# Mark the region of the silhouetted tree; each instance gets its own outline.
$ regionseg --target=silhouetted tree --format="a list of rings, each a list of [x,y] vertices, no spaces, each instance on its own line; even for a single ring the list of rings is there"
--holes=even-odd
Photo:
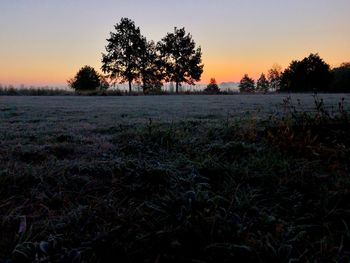
[[[281,89],[284,91],[300,92],[309,91],[325,91],[330,90],[330,86],[332,78],[330,71],[330,66],[322,60],[318,54],[311,54],[305,58],[301,61],[292,61],[289,67],[283,72],[281,81]]]
[[[255,81],[246,74],[245,74],[243,78],[241,80],[239,86],[240,92],[254,92],[255,86]]]
[[[218,86],[215,78],[211,78],[210,81],[210,82],[204,90],[204,92],[212,94],[216,94],[220,93],[220,91],[219,86]]]
[[[282,68],[280,65],[276,64],[274,64],[268,72],[268,74],[269,88],[273,91],[277,91],[281,89],[281,84]]]
[[[203,72],[203,67],[201,57],[202,53],[200,47],[196,48],[195,42],[193,40],[191,35],[186,33],[184,28],[179,29],[175,28],[173,33],[169,33],[158,43],[157,47],[160,53],[160,55],[164,63],[166,75],[166,80],[169,82],[176,82],[176,92],[178,93],[180,84],[184,82],[188,84],[193,85],[195,81],[199,81]]]
[[[340,67],[334,68],[332,71],[333,80],[331,88],[332,91],[337,92],[350,92],[350,63],[343,63]]]
[[[155,43],[152,41],[148,42],[146,38],[142,38],[142,52],[140,52],[140,79],[143,85],[143,93],[156,92],[160,92],[163,84],[162,81],[165,75],[163,62],[158,55]]]
[[[269,88],[269,82],[266,77],[264,73],[262,73],[260,77],[257,81],[257,83],[256,90],[260,92],[266,92],[264,93],[268,92]]]
[[[140,77],[140,58],[143,51],[144,53],[143,42],[139,27],[136,27],[134,22],[127,18],[122,18],[119,24],[114,25],[115,32],[110,32],[110,38],[106,40],[109,42],[105,48],[107,53],[102,55],[102,71],[110,75],[107,76],[116,82],[118,81],[121,83],[128,82],[129,86],[129,93],[131,90],[132,82],[136,80]]]
[[[77,91],[89,91],[98,89],[101,85],[101,78],[102,78],[96,71],[93,67],[87,66],[83,66],[78,72],[74,78],[68,81],[68,85],[73,89]]]

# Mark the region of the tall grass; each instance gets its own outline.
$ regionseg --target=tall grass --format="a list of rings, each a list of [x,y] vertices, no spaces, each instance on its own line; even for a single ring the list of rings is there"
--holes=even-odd
[[[243,124],[238,121],[215,122],[187,121],[164,124],[151,119],[143,125],[117,123],[108,129],[97,127],[91,130],[82,129],[73,133],[63,129],[54,133],[17,136],[9,133],[1,137],[0,160],[0,206],[1,222],[0,259],[10,259],[14,262],[110,262],[110,260],[124,262],[350,262],[350,244],[349,223],[350,219],[349,190],[350,128],[348,114],[339,102],[339,111],[331,114],[323,107],[321,101],[315,96],[315,111],[309,113],[297,110],[289,99],[285,101],[285,115],[271,116],[269,123],[254,121]]]

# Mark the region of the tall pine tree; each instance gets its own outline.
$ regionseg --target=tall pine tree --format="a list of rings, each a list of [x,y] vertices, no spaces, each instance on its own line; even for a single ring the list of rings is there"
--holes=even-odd
[[[255,86],[255,81],[246,74],[245,74],[243,78],[241,80],[239,86],[240,92],[254,92]]]
[[[269,88],[269,82],[266,77],[264,73],[263,72],[258,80],[257,79],[256,91],[260,92],[264,92],[264,93],[268,92]]]

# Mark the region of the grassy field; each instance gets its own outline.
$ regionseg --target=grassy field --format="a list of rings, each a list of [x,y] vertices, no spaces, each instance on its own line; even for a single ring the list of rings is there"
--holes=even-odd
[[[307,95],[291,95],[177,96],[92,97],[0,97],[0,262],[112,262],[156,262],[350,262],[350,181],[349,177],[350,143],[349,107],[350,95],[339,94]]]

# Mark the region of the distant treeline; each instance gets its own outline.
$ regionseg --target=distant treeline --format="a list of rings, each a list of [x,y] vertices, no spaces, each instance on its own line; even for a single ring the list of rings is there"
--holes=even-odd
[[[69,89],[55,88],[51,88],[47,86],[45,87],[26,87],[22,86],[19,88],[12,86],[14,85],[2,86],[0,83],[0,95],[13,96],[60,96],[73,95],[75,94],[74,90]]]
[[[101,90],[74,91],[73,89],[54,88],[46,87],[22,87],[18,88],[13,86],[14,85],[4,86],[0,85],[0,96],[57,96],[73,96],[77,95],[78,96],[82,95],[91,96],[118,96],[127,95],[129,94],[125,91],[115,89]],[[133,94],[136,95],[137,93]]]
[[[133,90],[131,93],[124,89],[115,89],[110,88],[106,90],[102,90],[98,89],[94,90],[87,90],[75,91],[72,89],[55,88],[45,87],[27,87],[21,88],[15,87],[11,85],[7,86],[0,86],[0,96],[136,96],[145,95],[145,93],[140,89]],[[185,89],[179,89],[177,95],[199,95],[214,94],[213,92],[208,92],[205,90]],[[164,89],[147,93],[147,95],[171,95],[175,92],[171,87],[168,89]],[[225,89],[227,90],[215,92],[215,94],[229,95],[237,94],[238,92],[235,90],[231,90]]]
[[[287,69],[283,70],[280,66],[274,65],[268,72],[267,77],[263,72],[257,81],[251,78],[246,73],[242,79],[241,79],[239,87],[241,92],[266,92],[270,91],[291,92],[350,92],[350,63],[344,63],[337,67],[332,69],[318,54],[311,54],[300,61],[296,60],[292,61]]]

